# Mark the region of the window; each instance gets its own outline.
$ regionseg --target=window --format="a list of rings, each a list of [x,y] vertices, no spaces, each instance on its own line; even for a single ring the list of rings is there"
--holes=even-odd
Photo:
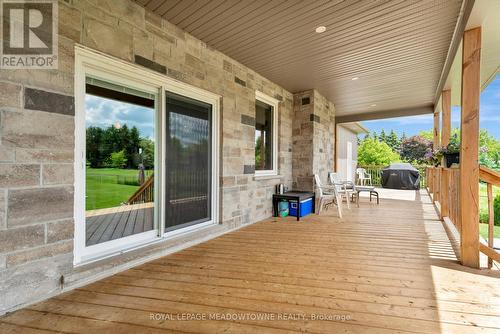
[[[259,92],[256,92],[256,103],[255,107],[256,111],[255,116],[255,171],[256,175],[277,175],[277,111],[278,101],[270,97]]]
[[[75,195],[74,207],[75,233],[74,264],[79,265],[134,249],[164,238],[170,238],[201,227],[218,223],[218,160],[219,106],[220,96],[174,80],[132,64],[77,46],[75,52]]]

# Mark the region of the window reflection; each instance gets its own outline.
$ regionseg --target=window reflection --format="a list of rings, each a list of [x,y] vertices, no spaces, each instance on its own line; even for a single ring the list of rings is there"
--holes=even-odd
[[[153,95],[92,78],[87,78],[85,102],[86,122],[86,246],[92,245],[151,230],[154,228],[154,179],[155,157],[155,99]]]
[[[255,170],[273,170],[273,136],[272,132],[273,126],[273,107],[261,101],[257,100],[256,103],[256,114],[255,137]]]

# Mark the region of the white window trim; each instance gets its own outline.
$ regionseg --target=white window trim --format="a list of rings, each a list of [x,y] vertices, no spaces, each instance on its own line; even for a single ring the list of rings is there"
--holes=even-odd
[[[273,107],[273,125],[272,129],[273,143],[272,151],[273,157],[273,170],[255,170],[255,176],[273,176],[278,175],[278,141],[279,135],[278,137],[279,128],[278,124],[279,100],[278,100],[259,91],[255,91],[255,96],[256,100],[263,102]]]
[[[219,148],[220,96],[210,92],[181,82],[135,64],[130,63],[80,45],[75,45],[75,109],[74,190],[74,219],[75,223],[74,238],[74,265],[78,266],[122,253],[175,236],[216,224],[219,220]],[[158,143],[155,148],[155,162],[159,169],[160,177],[155,178],[155,187],[160,190],[155,199],[155,229],[134,235],[90,246],[85,246],[85,151],[86,141],[85,80],[87,75],[122,83],[126,85],[158,95],[156,117],[156,127]],[[165,132],[165,99],[166,91],[177,93],[212,105],[212,197],[212,219],[206,222],[166,233],[164,224],[165,208],[161,199],[165,197],[165,188],[164,184],[166,155],[161,153],[166,143]]]

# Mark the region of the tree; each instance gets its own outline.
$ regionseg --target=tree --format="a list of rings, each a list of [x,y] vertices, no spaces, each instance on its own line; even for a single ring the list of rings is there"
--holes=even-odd
[[[403,141],[401,145],[401,152],[400,150],[401,157],[404,161],[412,163],[425,163],[426,159],[425,155],[433,149],[431,141],[423,137],[418,135],[407,138]]]
[[[378,138],[379,140],[380,141],[388,143],[387,142],[387,136],[384,130],[385,129],[382,129],[380,134]]]
[[[96,168],[103,167],[104,162],[106,158],[106,153],[102,144],[103,140],[104,132],[102,128],[96,127],[87,127],[86,144],[86,158],[88,162],[92,168]]]
[[[120,151],[111,153],[111,164],[113,168],[124,168],[127,164],[127,157],[126,159],[125,154],[124,150],[122,150]]]
[[[396,134],[393,130],[391,130],[390,134],[387,136],[385,141],[394,151],[399,152],[401,144],[401,142]]]
[[[143,138],[140,142],[140,147],[142,148],[142,152],[141,156],[143,165],[144,165],[145,169],[153,169],[154,167],[154,143],[153,141],[149,139]]]
[[[425,131],[424,130],[419,132],[418,136],[422,137],[430,141],[433,141],[433,130],[429,130]]]
[[[358,149],[358,164],[363,165],[387,165],[391,163],[400,161],[399,155],[390,148],[385,142],[381,142],[372,138],[368,138],[362,142]]]

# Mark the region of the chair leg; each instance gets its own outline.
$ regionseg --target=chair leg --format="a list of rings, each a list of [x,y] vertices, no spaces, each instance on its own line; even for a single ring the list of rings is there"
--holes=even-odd
[[[339,218],[342,219],[342,211],[341,206],[342,200],[337,197],[337,207]]]
[[[347,192],[345,195],[346,197],[347,207],[350,211],[349,195]]]
[[[321,211],[323,203],[323,198],[320,198],[319,201],[318,210],[317,214],[319,215]]]

